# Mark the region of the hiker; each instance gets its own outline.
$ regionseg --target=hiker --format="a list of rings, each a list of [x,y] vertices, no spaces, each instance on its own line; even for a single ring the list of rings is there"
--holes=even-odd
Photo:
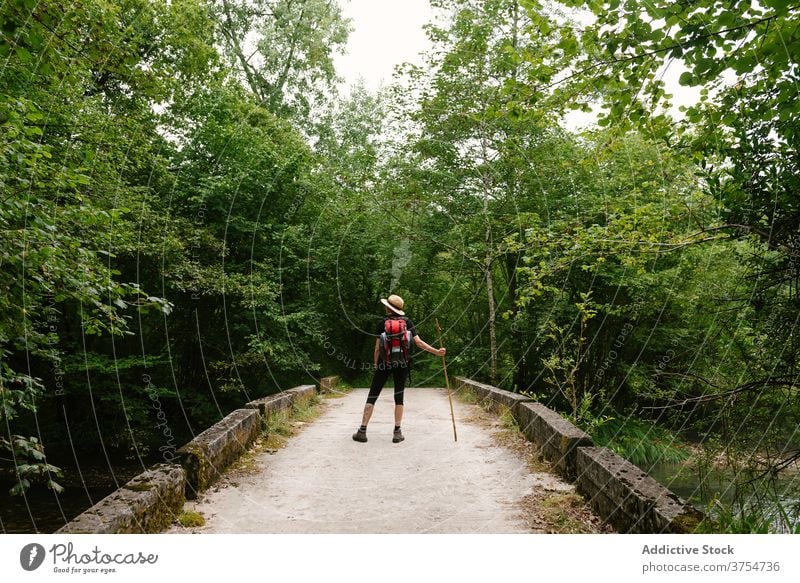
[[[410,370],[410,341],[412,337],[417,347],[437,356],[444,356],[446,352],[445,348],[435,348],[427,344],[418,336],[413,323],[403,312],[404,301],[400,296],[392,294],[386,299],[381,299],[387,314],[377,325],[374,352],[374,374],[364,410],[361,426],[353,436],[354,441],[367,442],[366,430],[373,411],[374,405],[391,372],[394,381],[395,423],[392,442],[398,443],[404,440],[401,430],[401,424],[403,413],[403,397],[406,380]]]

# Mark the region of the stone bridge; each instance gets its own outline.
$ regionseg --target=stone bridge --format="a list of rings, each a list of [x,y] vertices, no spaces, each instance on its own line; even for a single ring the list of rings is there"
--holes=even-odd
[[[319,386],[303,385],[250,403],[233,412],[180,449],[179,464],[157,464],[64,526],[61,533],[199,532],[218,533],[526,533],[549,532],[691,532],[703,516],[636,467],[605,448],[594,447],[591,438],[550,409],[523,396],[458,377],[453,401],[459,441],[454,441],[447,392],[437,388],[407,388],[403,429],[407,440],[392,444],[393,404],[389,390],[378,400],[365,444],[350,439],[359,422],[367,390],[337,390],[334,378],[325,378]],[[179,516],[203,516],[204,525],[180,526]]]

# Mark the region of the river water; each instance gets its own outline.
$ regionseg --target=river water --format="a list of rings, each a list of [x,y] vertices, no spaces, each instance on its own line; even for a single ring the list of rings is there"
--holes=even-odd
[[[700,473],[688,462],[682,463],[661,463],[642,469],[667,488],[700,510],[707,513],[711,502],[716,498],[728,507],[734,505],[734,475],[730,472],[715,470],[707,473],[701,481]],[[779,532],[790,530],[800,524],[800,471],[796,470],[783,472],[775,481],[775,493],[781,505],[788,515],[789,525],[784,524],[776,505],[768,505],[767,512],[776,517],[773,523],[774,529]],[[754,488],[756,493],[763,499],[769,492],[768,487]]]
[[[11,496],[8,491],[14,486],[14,479],[8,475],[0,477],[0,533],[53,533],[69,521],[117,489],[145,469],[140,462],[113,466],[111,469],[106,465],[83,465],[79,468],[75,467],[62,467],[65,477],[55,480],[65,488],[61,494],[57,494],[42,484],[34,484],[23,496]]]

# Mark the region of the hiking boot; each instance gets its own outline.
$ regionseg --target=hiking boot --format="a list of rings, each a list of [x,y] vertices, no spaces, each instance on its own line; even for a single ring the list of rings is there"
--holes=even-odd
[[[355,433],[354,433],[352,437],[354,441],[362,442],[366,442],[368,441],[366,433],[366,431],[360,429]]]
[[[398,443],[404,440],[404,437],[400,429],[395,429],[393,435],[392,443]]]

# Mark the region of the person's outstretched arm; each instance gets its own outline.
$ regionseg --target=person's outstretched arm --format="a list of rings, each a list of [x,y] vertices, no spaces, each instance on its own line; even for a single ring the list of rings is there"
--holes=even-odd
[[[446,352],[446,348],[435,348],[423,341],[419,335],[415,335],[414,339],[416,346],[423,350],[424,350],[437,356],[444,356]]]

